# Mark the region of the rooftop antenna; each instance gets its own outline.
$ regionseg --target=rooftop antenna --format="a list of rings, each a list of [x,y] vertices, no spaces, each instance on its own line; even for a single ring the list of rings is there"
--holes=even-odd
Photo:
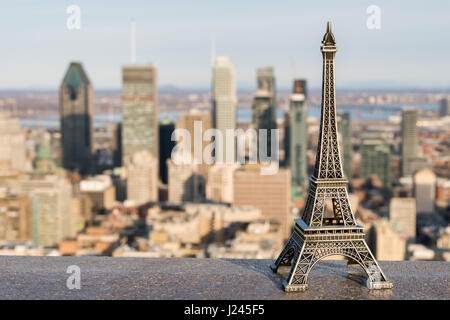
[[[215,58],[215,33],[212,34],[211,49],[211,53],[210,51],[211,57],[211,66],[214,66]]]
[[[136,25],[134,21],[132,20],[130,24],[130,54],[131,64],[135,64],[136,62]]]
[[[296,78],[295,64],[294,59],[292,56],[290,60],[291,64],[291,69],[292,79],[295,80]]]

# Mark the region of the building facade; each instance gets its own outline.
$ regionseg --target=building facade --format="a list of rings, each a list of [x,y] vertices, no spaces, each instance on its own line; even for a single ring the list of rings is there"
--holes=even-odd
[[[25,241],[32,240],[32,211],[31,200],[29,196],[25,194],[13,194],[9,192],[3,193],[0,194],[0,240],[13,241]]]
[[[391,190],[391,153],[389,145],[382,139],[378,138],[363,138],[361,146],[361,153],[360,176],[366,180],[375,174],[382,183],[385,190]]]
[[[197,202],[203,200],[205,197],[205,191],[206,181],[204,177],[200,174],[198,165],[191,163],[184,163],[176,164],[171,159],[167,160],[168,172],[168,201],[178,204],[185,202]]]
[[[281,237],[284,239],[288,237],[291,231],[291,225],[292,221],[290,212],[291,178],[290,170],[286,169],[280,169],[276,174],[270,175],[261,175],[259,165],[246,165],[245,167],[234,171],[233,192],[234,192],[233,201],[233,206],[241,206],[250,205],[261,209],[263,218],[268,218],[275,221],[280,225]]]
[[[99,213],[104,210],[109,210],[112,208],[115,201],[116,192],[110,176],[106,175],[97,175],[81,181],[80,184],[80,190],[81,194],[86,195],[90,199],[93,212]]]
[[[413,198],[399,198],[395,197],[390,199],[389,214],[389,220],[394,228],[407,239],[415,239],[416,235],[416,200]]]
[[[440,104],[440,116],[443,117],[450,115],[450,97],[445,97],[441,99]]]
[[[213,67],[212,94],[212,124],[213,128],[218,129],[222,134],[224,142],[221,150],[216,150],[216,157],[222,156],[222,161],[226,160],[227,143],[225,143],[226,130],[229,129],[235,130],[236,126],[236,119],[237,99],[234,67],[228,57],[218,57]]]
[[[339,112],[337,114],[339,141],[343,155],[342,154],[341,158],[343,162],[343,167],[344,173],[346,178],[350,181],[352,173],[352,143],[351,138],[352,134],[351,131],[350,112]]]
[[[402,112],[401,133],[402,138],[401,153],[401,170],[402,176],[409,176],[413,174],[413,169],[409,163],[414,162],[418,155],[418,133],[417,120],[418,114],[417,109],[411,108],[403,108]]]
[[[46,176],[36,176],[28,177],[20,181],[20,188],[24,191],[28,193],[32,200],[32,221],[33,229],[32,231],[34,244],[46,247],[56,247],[62,240],[75,236],[75,230],[73,230],[71,205],[72,203],[72,186],[65,178],[54,175],[48,175]]]
[[[167,158],[168,160],[171,156],[172,151],[175,146],[175,141],[170,140],[175,129],[175,124],[169,119],[164,119],[159,122],[159,144],[160,148],[159,153],[159,177],[163,184],[168,184]]]
[[[290,98],[290,120],[289,137],[290,149],[288,162],[292,173],[292,184],[293,188],[306,188],[308,182],[307,169],[307,107],[306,103],[307,95],[307,85],[306,80],[302,80],[294,80],[294,84],[293,93]]]
[[[206,198],[213,201],[218,202],[233,203],[233,183],[234,171],[240,166],[237,164],[215,164],[209,168],[206,187]]]
[[[159,147],[158,108],[157,79],[157,68],[153,65],[131,65],[122,67],[122,111],[123,115],[122,130],[122,164],[125,165],[132,157],[135,152],[146,151],[152,153],[153,157],[158,158],[159,152]]]
[[[149,202],[158,202],[158,160],[154,157],[152,153],[143,151],[144,152],[138,152],[133,154],[131,161],[129,161],[126,167],[127,175],[127,199],[137,204],[143,204]]]
[[[81,64],[77,62],[72,62],[67,71],[60,87],[59,98],[60,110],[62,157],[62,164],[65,169],[72,170],[76,170],[82,173],[88,173],[92,172],[94,164],[93,157],[93,116],[94,112],[93,107],[93,88],[89,79]]]
[[[278,110],[276,95],[276,81],[274,69],[273,67],[263,67],[257,69],[257,90],[266,90],[269,92],[270,100],[270,105],[271,111],[270,113],[272,118],[271,121],[272,123],[276,123],[277,117],[277,108]]]
[[[380,219],[374,222],[368,234],[369,239],[368,244],[372,251],[375,255],[377,260],[398,261],[405,260],[406,256],[406,240],[396,231],[388,220],[384,219]]]
[[[426,169],[421,169],[416,172],[413,177],[413,181],[414,195],[416,199],[416,204],[417,212],[420,213],[430,214],[434,212],[435,207],[437,178],[433,171]]]

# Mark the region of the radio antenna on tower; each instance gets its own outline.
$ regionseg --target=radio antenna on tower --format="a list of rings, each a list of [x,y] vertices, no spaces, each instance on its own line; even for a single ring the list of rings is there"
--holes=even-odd
[[[130,56],[131,64],[135,64],[136,62],[136,25],[134,21],[132,20],[130,24]]]
[[[295,64],[294,59],[295,58],[291,57],[291,69],[292,79],[294,80],[296,79]]]
[[[212,34],[211,47],[211,53],[210,51],[211,57],[211,66],[214,66],[215,60],[215,33]]]

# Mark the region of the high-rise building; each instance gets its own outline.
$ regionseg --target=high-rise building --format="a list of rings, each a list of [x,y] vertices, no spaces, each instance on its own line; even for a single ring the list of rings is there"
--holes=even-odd
[[[223,163],[227,160],[226,152],[227,148],[227,143],[225,142],[226,132],[227,129],[235,130],[236,126],[236,117],[237,99],[235,77],[234,67],[228,57],[218,57],[213,67],[212,96],[212,124],[213,128],[218,129],[222,134],[224,142],[223,145],[222,150],[216,151],[216,157],[218,157],[221,151]]]
[[[239,166],[237,163],[235,164],[215,164],[209,168],[207,181],[206,188],[206,195],[207,199],[217,202],[233,203],[233,180],[234,172]]]
[[[391,153],[389,145],[381,138],[363,138],[361,146],[361,155],[360,176],[365,179],[369,179],[372,175],[376,175],[383,185],[384,190],[391,190],[391,165],[390,161],[391,157]]]
[[[275,75],[273,67],[263,67],[257,69],[257,89],[262,90],[264,89],[268,91],[270,96],[270,106],[272,110],[271,113],[273,123],[276,123],[277,117],[277,111],[276,88],[276,84]]]
[[[168,181],[167,160],[171,157],[171,153],[175,145],[175,141],[170,140],[175,129],[175,124],[169,119],[164,119],[159,122],[159,144],[160,148],[159,153],[159,177],[163,183],[167,185]]]
[[[32,199],[33,223],[33,241],[36,245],[40,245],[46,247],[53,247],[59,244],[62,240],[75,235],[73,230],[72,219],[72,186],[65,178],[54,175],[49,175],[43,176],[39,175],[35,176],[27,177],[20,181],[20,187],[23,191],[27,192]]]
[[[283,144],[284,152],[283,167],[289,167],[290,165],[290,139],[291,132],[290,134],[291,128],[290,130],[291,124],[291,111],[287,110],[284,115],[284,126],[283,124],[284,130]]]
[[[260,130],[267,130],[266,141],[266,153],[269,157],[271,154],[271,130],[277,128],[276,122],[274,122],[272,113],[273,111],[272,102],[272,98],[271,94],[266,87],[257,90],[254,96],[252,107],[252,126],[256,131],[258,135],[258,141],[260,137]],[[258,142],[258,149],[260,145]]]
[[[260,175],[260,165],[246,165],[245,167],[234,171],[233,192],[234,192],[233,201],[233,206],[241,206],[250,205],[262,210],[262,216],[270,219],[276,222],[280,225],[281,237],[284,239],[289,236],[291,229],[290,200],[291,190],[291,174],[289,169],[281,169],[276,173],[272,175]]]
[[[445,97],[441,99],[440,104],[440,116],[443,117],[450,115],[450,97]]]
[[[116,123],[118,124],[113,124],[111,127],[112,135],[111,142],[111,146],[113,161],[113,166],[114,168],[123,166],[122,165],[122,123]]]
[[[158,105],[157,82],[157,69],[155,65],[130,65],[122,67],[122,111],[123,115],[122,130],[122,164],[125,165],[130,160],[134,153],[144,151],[150,152],[156,160],[159,155],[159,140],[158,135],[159,131],[158,124]]]
[[[416,200],[413,198],[391,198],[390,202],[389,211],[389,220],[394,229],[404,236],[408,239],[414,239],[416,236]]]
[[[414,174],[413,179],[414,191],[414,195],[416,199],[416,207],[418,213],[425,213],[429,214],[434,213],[434,208],[436,197],[436,189],[437,179],[435,173],[429,169],[425,168],[419,170]]]
[[[410,176],[413,172],[410,163],[416,159],[418,154],[418,133],[417,120],[418,114],[417,109],[407,107],[402,109],[402,114],[401,133],[402,137],[401,152],[401,168],[402,176]]]
[[[127,172],[127,200],[131,200],[137,204],[141,204],[149,202],[154,202],[158,201],[158,159],[154,157],[152,153],[144,151],[140,152],[134,153],[130,161],[126,164]]]
[[[210,155],[204,155],[203,152],[207,145],[211,143],[210,141],[203,141],[203,133],[208,130],[212,128],[212,121],[210,113],[199,113],[197,109],[193,109],[187,114],[183,114],[179,116],[176,125],[176,129],[184,129],[188,131],[191,138],[190,142],[191,148],[191,157],[192,161],[196,160],[200,162],[198,168],[200,173],[206,181],[208,173],[209,165],[207,164],[211,162]],[[200,151],[198,154],[200,159],[194,159],[195,155],[196,148]],[[198,132],[195,132],[196,125]]]
[[[81,64],[77,62],[72,62],[69,67],[65,75],[61,85],[59,95],[61,130],[62,136],[61,140],[62,150],[62,163],[64,168],[70,170],[77,170],[83,173],[91,172],[93,168],[93,88],[90,81]]]
[[[293,188],[299,188],[297,187],[305,188],[308,180],[307,173],[307,107],[306,103],[307,95],[307,84],[306,80],[301,80],[299,79],[294,81],[293,93],[290,98],[290,116],[289,143],[290,141],[289,163],[292,174],[292,184]]]
[[[169,159],[167,160],[168,170],[168,201],[175,203],[191,202],[195,202],[203,200],[205,196],[205,190],[206,182],[204,177],[199,172],[199,165],[192,163],[183,164],[183,163],[178,164]]]
[[[345,176],[349,180],[351,179],[352,157],[351,125],[350,120],[350,112],[337,112],[338,129],[339,137],[339,142],[342,147],[343,156],[340,158],[343,159],[343,168]]]

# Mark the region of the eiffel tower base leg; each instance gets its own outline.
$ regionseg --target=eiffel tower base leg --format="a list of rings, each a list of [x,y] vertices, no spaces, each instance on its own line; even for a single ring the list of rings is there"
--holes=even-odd
[[[288,282],[286,281],[284,281],[282,285],[285,292],[291,292],[306,291],[308,288],[308,284],[292,285],[288,285]]]
[[[301,249],[302,244],[303,242],[304,241],[295,234],[292,234],[287,243],[277,259],[274,263],[270,265],[270,269],[271,269],[273,273],[277,273],[279,267],[282,266],[291,266],[291,263],[294,257],[298,255]]]
[[[391,282],[387,281],[372,282],[368,281],[367,283],[367,287],[371,290],[389,289],[393,288],[393,284]]]
[[[308,287],[307,281],[310,271],[318,261],[328,256],[339,255],[346,257],[349,263],[356,264],[363,268],[368,277],[365,285],[371,290],[384,289],[389,289],[393,287],[392,283],[388,281],[375,259],[367,245],[359,229],[359,227],[343,227],[332,230],[330,234],[323,234],[321,241],[309,240],[304,238],[299,232],[305,232],[302,228],[295,230],[291,237],[278,258],[270,267],[275,274],[280,266],[291,266],[289,275],[282,285],[285,292],[305,291]],[[342,235],[342,239],[336,239],[336,234]]]
[[[278,268],[275,264],[271,264],[270,267],[270,268],[273,273],[277,273]]]

